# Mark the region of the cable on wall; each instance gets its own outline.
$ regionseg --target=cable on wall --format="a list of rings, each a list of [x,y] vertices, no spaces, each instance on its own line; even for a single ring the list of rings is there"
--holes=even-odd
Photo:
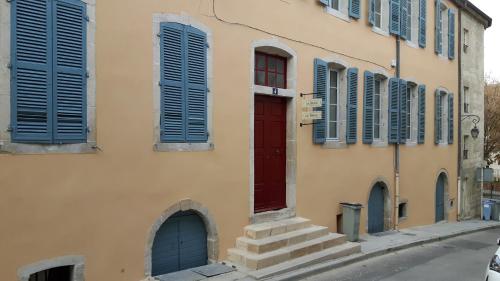
[[[372,64],[380,67],[386,70],[392,70],[392,68],[384,66],[378,63],[371,61],[367,59],[357,57],[346,54],[342,52],[333,50],[322,46],[289,37],[282,35],[270,32],[263,29],[246,24],[243,23],[227,21],[218,15],[216,9],[216,4],[217,0],[212,0],[212,8],[214,17],[219,21],[227,24],[240,26],[265,33],[269,35],[278,37],[294,42],[317,48],[353,59],[364,62]]]

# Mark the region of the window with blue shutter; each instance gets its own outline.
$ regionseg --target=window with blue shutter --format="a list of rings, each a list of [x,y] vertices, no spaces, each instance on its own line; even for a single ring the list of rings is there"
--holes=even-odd
[[[448,13],[448,56],[450,60],[453,60],[455,56],[455,12],[449,8]]]
[[[12,133],[12,141],[22,143],[45,143],[49,144],[80,143],[86,142],[87,135],[86,76],[86,5],[80,0],[52,0],[50,1],[12,1],[12,71],[11,75],[12,107],[11,111]]]
[[[441,92],[438,90],[436,90],[435,95],[435,144],[439,144],[442,140],[442,103]]]
[[[419,38],[419,47],[424,48],[426,47],[426,11],[426,1],[428,0],[419,0]]]
[[[452,93],[448,94],[448,144],[453,144],[453,143],[454,135],[453,137],[454,131],[454,98]]]
[[[356,19],[359,19],[361,14],[361,5],[360,1],[362,0],[349,0],[349,16]]]
[[[390,20],[389,29],[390,33],[396,35],[400,35],[400,19],[401,15],[400,4],[400,0],[390,0]]]
[[[411,22],[408,21],[408,4],[409,0],[400,0],[400,35],[402,39],[406,40],[407,38],[407,28],[411,29]]]
[[[440,0],[436,0],[435,3],[435,51],[437,54],[441,54],[442,52],[442,17],[441,6],[441,2]]]
[[[314,97],[322,100],[322,105],[320,108],[316,108],[315,111],[321,111],[321,119],[314,121],[313,128],[313,143],[317,144],[321,144],[325,143],[326,139],[326,110],[327,102],[326,98],[327,90],[327,80],[328,66],[326,62],[320,59],[316,58],[314,61]]]
[[[375,26],[375,0],[369,0],[369,8],[368,15],[369,23],[373,26]]]
[[[161,40],[160,53],[161,75],[160,79],[161,91],[161,115],[160,119],[161,141],[169,143],[200,143],[208,141],[207,120],[207,41],[205,33],[193,27],[175,23],[167,22],[161,24]]]
[[[375,81],[375,77],[373,73],[365,70],[364,77],[364,91],[363,114],[363,143],[368,144],[372,144],[374,137],[374,103]]]
[[[423,144],[425,141],[425,110],[426,112],[425,105],[426,107],[425,100],[425,93],[426,89],[425,85],[419,85],[418,88],[418,135],[417,140],[419,144]]]
[[[401,79],[400,80],[399,92],[400,98],[399,96],[400,106],[400,113],[399,111],[400,117],[399,139],[399,143],[404,144],[409,137],[407,129],[408,123],[412,120],[409,120],[407,113],[408,109],[409,110],[407,102],[407,98],[408,86],[406,81]]]
[[[388,132],[388,142],[392,144],[398,143],[399,139],[399,99],[400,93],[399,89],[400,83],[398,78],[390,78],[389,81],[389,109]]]
[[[358,82],[358,68],[349,68],[347,71],[347,112],[346,117],[347,115],[346,126],[346,144],[355,144],[357,141],[357,104]]]

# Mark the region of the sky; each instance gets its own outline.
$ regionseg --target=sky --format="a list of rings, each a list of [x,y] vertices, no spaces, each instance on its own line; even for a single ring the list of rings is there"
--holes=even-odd
[[[487,77],[489,76],[500,82],[500,0],[470,0],[473,4],[479,8],[494,20],[492,26],[485,31],[485,73]]]

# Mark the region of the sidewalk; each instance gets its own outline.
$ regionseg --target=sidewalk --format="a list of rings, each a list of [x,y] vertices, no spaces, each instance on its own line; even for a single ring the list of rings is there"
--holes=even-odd
[[[415,227],[401,230],[399,232],[393,231],[386,232],[376,235],[363,235],[360,237],[361,241],[361,253],[340,259],[319,264],[269,279],[274,281],[297,280],[333,269],[381,255],[391,252],[446,239],[475,232],[496,228],[500,228],[500,222],[492,221],[471,220],[469,221],[446,223],[440,223],[432,225]]]
[[[261,279],[263,280],[276,281],[300,280],[307,277],[350,264],[395,251],[441,240],[484,230],[496,228],[500,228],[500,222],[490,221],[471,220],[469,221],[446,223],[440,223],[432,225],[415,227],[401,230],[399,232],[395,231],[386,232],[375,235],[363,235],[360,237],[361,249],[361,253],[330,261],[317,264],[273,277]],[[250,281],[257,280],[240,271],[235,271],[229,273],[209,278],[188,278],[184,280],[175,279],[181,281]]]

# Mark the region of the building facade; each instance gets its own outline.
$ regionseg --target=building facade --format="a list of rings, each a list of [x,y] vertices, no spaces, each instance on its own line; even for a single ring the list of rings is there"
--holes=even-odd
[[[484,89],[485,85],[484,74],[484,33],[485,29],[491,26],[491,19],[478,17],[481,12],[475,7],[467,2],[466,8],[460,11],[461,39],[461,89],[462,93],[460,110],[461,114],[461,156],[461,175],[460,180],[461,182],[460,219],[480,218],[481,214],[481,185],[476,175],[478,168],[485,167],[484,154]],[[479,129],[479,136],[473,136],[472,134],[473,127]]]
[[[135,280],[231,258],[238,237],[258,223],[305,218],[333,233],[341,231],[342,202],[362,203],[360,231],[372,233],[457,219],[458,187],[457,183],[459,103],[458,12],[463,3],[454,1],[341,0],[277,1],[182,0],[160,1],[106,0],[0,1],[0,140],[1,232],[0,274],[6,280],[34,281],[52,274],[62,280]],[[313,110],[321,113],[321,120],[302,119],[311,109],[304,106],[312,98],[322,101]]]

